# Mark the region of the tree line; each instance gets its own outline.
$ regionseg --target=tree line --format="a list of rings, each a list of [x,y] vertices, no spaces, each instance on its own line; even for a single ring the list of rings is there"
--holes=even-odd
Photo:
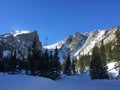
[[[79,58],[74,57],[71,61],[71,57],[69,52],[67,55],[67,56],[62,64],[61,65],[57,46],[55,50],[48,51],[46,48],[44,52],[42,49],[43,48],[38,48],[36,41],[35,39],[30,47],[28,49],[28,53],[27,58],[24,58],[24,56],[20,58],[17,56],[19,50],[14,50],[16,51],[9,53],[11,54],[6,57],[3,57],[3,53],[1,49],[0,52],[0,72],[2,72],[10,74],[14,74],[21,73],[24,71],[26,75],[39,76],[40,76],[53,79],[54,80],[59,79],[62,73],[66,75],[73,75],[77,73],[83,73],[84,71],[89,69],[90,71],[90,75],[91,79],[109,79],[109,76],[107,70],[107,63],[115,61],[118,62],[116,68],[119,69],[119,74],[120,72],[120,33],[116,34],[116,40],[115,42],[111,42],[104,45],[104,43],[102,40],[100,46],[96,45],[93,49],[92,51],[92,55],[80,55]]]
[[[101,40],[101,45],[97,46],[99,45],[95,45],[95,46],[92,51],[92,55],[80,55],[78,59],[77,58],[77,63],[76,68],[80,73],[84,72],[84,71],[89,69],[90,71],[90,75],[91,79],[109,79],[110,77],[107,71],[108,67],[107,66],[108,63],[113,62],[117,62],[117,66],[116,64],[115,69],[119,71],[119,75],[120,73],[120,33],[118,33],[120,32],[116,33],[116,40],[112,42],[110,42],[106,44],[104,44],[104,39],[102,42]]]
[[[28,48],[28,52],[27,57],[26,59],[24,56],[19,58],[18,56],[18,52],[21,52],[18,50],[16,50],[10,53],[8,56],[4,57],[3,58],[3,53],[1,49],[0,56],[0,72],[2,72],[10,74],[15,74],[22,73],[24,71],[26,75],[39,76],[40,76],[53,79],[54,80],[59,79],[61,74],[61,70],[62,70],[64,71],[62,72],[67,75],[71,75],[72,73],[72,67],[69,53],[65,61],[65,65],[64,65],[63,69],[62,68],[61,64],[59,60],[60,60],[58,50],[56,46],[56,49],[53,51],[48,52],[48,51],[46,48],[44,52],[42,49],[43,48],[38,48],[37,44],[36,39],[35,39],[32,44],[31,47]]]

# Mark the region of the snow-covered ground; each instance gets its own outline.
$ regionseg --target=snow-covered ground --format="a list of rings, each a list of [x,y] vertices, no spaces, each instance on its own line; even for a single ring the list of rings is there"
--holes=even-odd
[[[115,67],[117,63],[118,62],[112,62],[108,64],[107,63],[109,76],[111,79],[119,78],[118,77],[119,74],[117,69],[115,69]]]
[[[48,79],[40,77],[29,76],[21,75],[5,75],[1,73],[0,76],[0,90],[120,90],[120,80],[90,80],[90,79],[87,74],[88,73],[80,74],[82,75],[68,76],[62,76],[62,79],[55,81]]]
[[[120,90],[120,79],[104,80],[91,80],[89,76],[89,71],[86,72],[81,74],[80,74],[72,76],[68,76],[62,75],[60,80],[53,81],[53,80],[41,77],[28,76],[20,74],[13,75],[9,75],[1,73],[0,74],[0,90]],[[108,64],[108,69],[114,71],[110,71],[110,73],[117,75],[115,74],[119,73],[113,68],[115,64],[115,62],[111,63]],[[114,72],[114,73],[114,74],[113,73]]]
[[[65,42],[63,39],[63,41],[59,41],[59,42],[51,45],[45,46],[43,47],[49,49],[51,50],[56,48],[56,46],[59,50]]]

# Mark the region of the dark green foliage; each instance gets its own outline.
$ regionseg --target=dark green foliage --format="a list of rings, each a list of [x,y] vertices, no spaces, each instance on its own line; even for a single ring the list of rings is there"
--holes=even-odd
[[[28,49],[28,67],[30,71],[30,75],[35,75],[33,76],[37,75],[38,71],[37,73],[38,69],[39,55],[39,48],[37,47],[37,43],[36,38],[33,42],[32,47]]]
[[[118,63],[119,73],[120,75],[120,32],[118,32],[116,36],[117,38],[115,45],[116,47],[115,46],[116,50],[116,54],[115,52],[116,57],[115,58]]]
[[[49,62],[50,66],[50,70],[49,72],[50,76],[49,74],[50,78],[52,78],[54,80],[60,78],[61,68],[60,61],[59,63],[58,51],[57,46],[54,52],[54,54],[53,56],[51,51],[50,54],[50,60]]]
[[[105,56],[103,55],[104,53],[103,54],[101,50],[101,53],[99,49],[96,45],[93,49],[91,62],[90,65],[90,73],[91,79],[109,79],[107,72],[107,68],[105,64],[105,60],[102,60],[106,58],[102,58]]]
[[[8,67],[7,68],[9,72],[9,74],[15,74],[19,72],[18,64],[18,60],[16,55],[16,51],[12,52],[11,53],[11,54],[9,58],[8,59],[7,65]]]
[[[61,73],[61,65],[59,59],[57,46],[54,52],[53,63],[53,72],[55,79],[59,78]]]
[[[105,53],[106,61],[109,62],[113,61],[114,60],[113,57],[114,57],[112,48],[113,44],[111,42],[109,43],[105,45],[104,44],[105,49]]]
[[[0,57],[0,72],[5,72],[5,65],[2,59]]]
[[[44,53],[42,65],[41,72],[41,76],[48,77],[49,77],[49,56],[47,48]]]
[[[76,70],[77,60],[76,58],[73,58],[72,63],[72,74],[76,74]]]
[[[51,50],[50,55],[49,54],[47,48],[44,53],[43,53],[41,49],[38,49],[35,40],[32,46],[32,47],[32,49],[31,47],[28,51],[28,67],[27,71],[28,70],[27,73],[29,73],[28,71],[30,71],[30,76],[31,75],[36,75],[45,77],[50,78],[54,80],[60,77],[61,70],[61,66],[59,61],[58,52],[57,46],[54,52],[54,56]]]
[[[72,74],[72,69],[71,65],[70,54],[68,54],[66,59],[64,63],[63,72],[63,74],[70,75]]]
[[[5,69],[4,63],[2,58],[3,54],[0,48],[0,72],[4,72],[4,67]]]
[[[82,55],[80,56],[79,54],[79,60],[78,58],[77,64],[78,72],[82,73],[87,69],[89,69],[90,63],[90,55]]]
[[[101,70],[101,74],[103,79],[109,79],[109,78],[107,71],[107,67],[108,69],[107,64],[106,56],[105,49],[105,45],[103,44],[103,40],[102,43],[99,49],[100,54],[101,66],[102,66]]]
[[[40,49],[38,53],[37,66],[37,73],[39,76],[42,75],[43,70],[43,66],[44,58],[43,59],[44,56],[42,50]]]
[[[83,73],[85,69],[84,57],[82,56],[80,57],[79,58],[78,63],[79,71],[77,72]]]

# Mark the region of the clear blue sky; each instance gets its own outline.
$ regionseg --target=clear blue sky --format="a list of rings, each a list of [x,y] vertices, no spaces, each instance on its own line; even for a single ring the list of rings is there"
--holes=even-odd
[[[0,34],[3,34],[11,31],[17,29],[33,30],[37,30],[39,34],[40,38],[40,39],[44,44],[45,37],[47,36],[49,40],[48,44],[52,44],[58,41],[63,39],[69,34],[73,34],[76,32],[81,32],[81,33],[93,31],[91,30],[96,29],[107,29],[113,26],[117,26],[120,25],[120,0],[0,0]]]

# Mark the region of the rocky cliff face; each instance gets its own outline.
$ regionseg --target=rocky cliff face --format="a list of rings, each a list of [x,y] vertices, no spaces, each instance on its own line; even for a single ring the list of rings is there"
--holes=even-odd
[[[90,33],[88,37],[88,38],[83,46],[83,47],[80,48],[75,54],[75,56],[80,56],[78,54],[84,55],[87,54],[92,54],[92,50],[95,45],[99,45],[98,46],[102,43],[100,42],[103,41],[105,45],[106,44],[110,42],[114,42],[116,39],[116,33],[120,31],[120,26],[115,26],[117,27],[113,27],[107,30],[96,30]]]
[[[100,45],[102,40],[103,41],[105,45],[106,44],[110,42],[114,42],[116,39],[116,33],[120,32],[120,26],[115,26],[117,27],[113,27],[107,30],[95,30],[90,33],[86,33],[82,34],[78,32],[77,32],[73,35],[68,35],[68,37],[61,41],[60,41],[57,43],[56,44],[44,47],[45,48],[50,49],[48,50],[53,50],[57,46],[59,50],[59,55],[61,62],[63,62],[67,54],[70,53],[72,57],[77,56],[75,57],[79,57],[79,55],[91,54],[92,50],[95,45]],[[27,53],[28,47],[30,47],[34,40],[36,39],[38,47],[39,48],[41,48],[42,47],[39,41],[39,37],[36,31],[31,32],[27,31],[15,31],[4,35],[0,35],[0,51],[13,51],[19,49],[24,57]]]
[[[67,53],[71,53],[72,56],[74,56],[78,57],[79,55],[92,54],[92,50],[95,45],[100,45],[101,43],[101,41],[103,41],[105,45],[106,44],[110,42],[114,42],[116,39],[116,33],[119,32],[120,32],[120,26],[115,26],[117,27],[113,27],[107,30],[95,30],[88,34],[88,33],[81,34],[78,32],[73,35],[68,35],[68,37],[62,41],[62,43],[59,42],[61,47],[59,49],[59,54],[61,55],[59,55],[61,58],[62,63]],[[50,48],[51,49],[55,46],[53,45],[54,46]],[[55,44],[56,46],[59,44]],[[50,46],[47,48],[49,49]]]
[[[0,36],[0,46],[1,50],[6,51],[11,51],[20,50],[23,55],[26,55],[27,54],[28,46],[29,48],[35,39],[36,39],[38,47],[39,48],[43,47],[40,45],[40,44],[38,35],[36,31],[31,32],[29,31],[20,31],[16,30],[18,31],[14,31],[7,34],[3,35]]]
[[[67,54],[70,53],[73,57],[74,55],[84,44],[88,36],[87,37],[88,34],[87,33],[83,34],[82,34],[78,32],[77,32],[73,35],[67,35],[69,36],[65,39],[53,45],[47,46],[48,47],[46,48],[51,50],[55,48],[56,46],[59,47],[59,54],[61,61],[62,62],[63,62]]]
[[[73,35],[69,35],[64,41],[65,41],[63,47],[60,48],[62,49],[64,47],[68,48],[70,51],[70,53],[75,53],[76,51],[77,50],[82,47],[82,46],[85,42],[87,38],[87,36],[83,34],[81,34],[78,32],[76,33],[72,36]]]

